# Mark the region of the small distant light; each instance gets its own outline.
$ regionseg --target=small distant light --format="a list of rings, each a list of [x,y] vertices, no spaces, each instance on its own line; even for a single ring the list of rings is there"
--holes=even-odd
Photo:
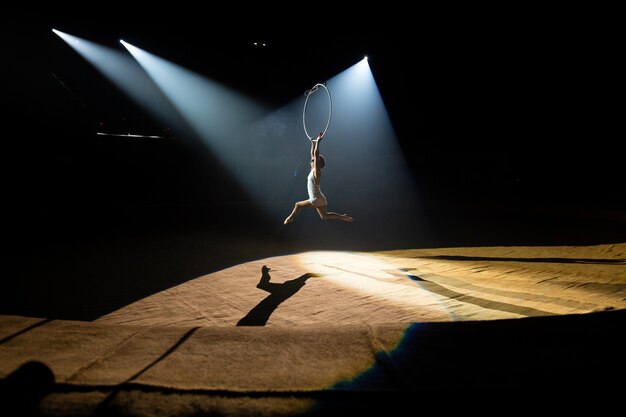
[[[254,45],[256,46],[259,44],[256,42],[254,42]]]
[[[124,45],[125,43],[122,39],[118,40],[120,41],[120,43]]]
[[[368,58],[366,54],[364,57],[365,60],[368,60]]]
[[[267,46],[264,42],[262,45],[263,47]]]

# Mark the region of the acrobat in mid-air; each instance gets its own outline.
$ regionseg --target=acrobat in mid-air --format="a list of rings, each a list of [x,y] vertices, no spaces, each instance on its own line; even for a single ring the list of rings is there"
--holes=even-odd
[[[296,202],[292,211],[288,217],[283,221],[285,225],[291,223],[302,208],[311,207],[316,209],[321,219],[326,220],[339,220],[351,222],[353,219],[349,214],[340,214],[332,212],[327,212],[327,200],[320,188],[321,172],[325,165],[325,159],[319,152],[319,146],[325,134],[321,133],[314,139],[310,139],[311,143],[311,161],[310,159],[311,170],[307,179],[307,184],[309,199]]]

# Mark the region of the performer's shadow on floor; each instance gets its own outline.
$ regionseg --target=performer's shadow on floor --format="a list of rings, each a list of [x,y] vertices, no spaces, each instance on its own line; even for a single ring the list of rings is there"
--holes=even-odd
[[[269,274],[270,268],[262,266],[262,275],[256,287],[271,293],[257,305],[244,317],[237,323],[237,326],[264,326],[275,309],[283,302],[298,292],[305,284],[308,278],[321,275],[310,273],[306,273],[297,278],[281,283],[271,283]]]

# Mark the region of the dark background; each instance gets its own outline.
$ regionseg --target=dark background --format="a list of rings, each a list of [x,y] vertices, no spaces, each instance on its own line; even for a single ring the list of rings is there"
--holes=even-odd
[[[194,11],[148,10],[123,13],[109,5],[95,5],[93,10],[9,11],[2,55],[3,196],[10,271],[1,312],[74,318],[94,318],[136,299],[216,269],[258,257],[317,248],[358,250],[438,246],[526,244],[592,244],[624,241],[626,199],[624,166],[619,144],[621,139],[618,76],[621,72],[610,26],[592,32],[583,24],[508,18],[488,25],[457,21],[425,26],[428,16],[398,21],[376,12],[344,19],[294,17],[268,19],[249,10],[247,21],[234,12],[210,16]],[[367,56],[428,217],[428,234],[403,206],[400,216],[383,212],[377,220],[345,230],[344,225],[316,224],[314,229],[293,228],[285,232],[281,222],[254,215],[254,202],[219,165],[217,155],[200,155],[160,121],[152,119],[50,30],[54,28],[122,51],[121,38],[276,108],[290,102],[312,85],[333,76]],[[94,135],[96,131],[164,135],[163,139],[146,140]],[[150,284],[136,280],[139,276],[150,277]],[[267,48],[254,47],[253,42],[266,42]],[[405,234],[394,233],[406,223]]]
[[[160,121],[152,119],[51,31],[52,27],[122,51],[121,37],[275,108],[294,100],[311,84],[329,78],[368,55],[370,65],[408,161],[422,192],[444,199],[454,194],[463,199],[556,202],[588,207],[613,207],[625,203],[619,151],[618,111],[611,97],[620,62],[606,41],[601,44],[586,32],[539,26],[527,27],[507,22],[498,25],[469,27],[453,24],[434,30],[418,27],[391,32],[363,25],[336,35],[328,28],[312,33],[306,26],[277,29],[272,23],[219,27],[189,14],[161,12],[151,17],[98,11],[77,18],[68,13],[15,14],[10,39],[3,51],[3,88],[4,128],[11,162],[19,166],[15,193],[24,189],[22,180],[27,180],[28,195],[44,193],[58,201],[129,204],[205,202],[212,197],[193,194],[188,181],[180,178],[166,190],[141,187],[142,191],[129,188],[136,170],[172,178],[186,174],[164,175],[163,171],[179,170],[180,160],[191,156],[173,141],[136,141],[93,137],[95,131],[177,135]],[[165,169],[143,169],[131,152],[147,152],[154,156],[150,163]],[[83,184],[96,181],[76,194],[78,176]],[[107,182],[116,177],[113,191],[100,182]],[[267,48],[253,47],[253,42],[267,42]],[[116,174],[105,168],[116,166]]]

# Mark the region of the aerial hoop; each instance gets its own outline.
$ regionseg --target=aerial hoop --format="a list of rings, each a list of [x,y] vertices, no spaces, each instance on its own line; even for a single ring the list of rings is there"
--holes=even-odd
[[[325,134],[329,126],[331,120],[332,112],[332,101],[330,93],[328,89],[325,84],[317,83],[314,87],[304,93],[306,97],[303,110],[303,125],[305,133],[310,140],[314,138],[308,134],[306,123],[306,112],[308,100],[311,94],[319,90],[319,87],[323,87],[327,94],[329,103],[329,110],[327,123],[324,129],[323,134]]]

